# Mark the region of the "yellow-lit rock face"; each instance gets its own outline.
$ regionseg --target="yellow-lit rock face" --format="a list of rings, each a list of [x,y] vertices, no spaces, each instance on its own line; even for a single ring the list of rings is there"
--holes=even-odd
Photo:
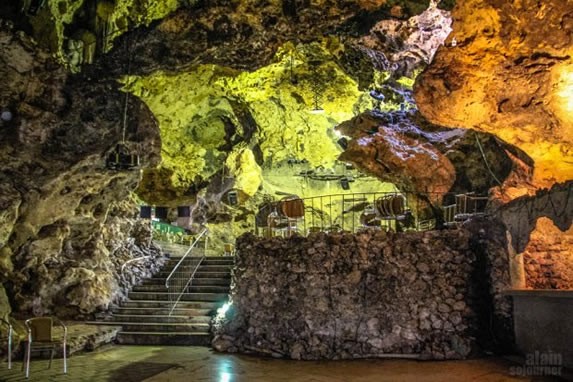
[[[179,7],[179,0],[133,0],[111,1],[98,1],[94,11],[89,3],[83,0],[60,0],[58,1],[45,1],[45,4],[36,15],[32,15],[29,20],[34,32],[34,36],[41,46],[48,49],[59,57],[63,62],[68,60],[64,57],[68,54],[65,39],[70,38],[79,38],[73,29],[78,27],[101,39],[99,45],[103,51],[107,51],[111,46],[113,40],[127,31],[128,25],[131,29],[136,26],[147,25],[154,20],[161,19]],[[73,28],[68,27],[75,22],[79,23]],[[70,29],[66,35],[66,28]]]
[[[415,98],[422,114],[435,123],[447,126],[469,128],[490,132],[525,151],[535,162],[534,181],[539,187],[573,178],[573,38],[573,19],[570,15],[571,1],[559,0],[548,2],[525,1],[492,3],[473,0],[459,2],[453,12],[453,31],[446,42],[446,46],[439,50],[432,65],[418,78],[415,90]]]
[[[335,64],[331,51],[337,49],[336,41],[327,40],[323,42],[296,46],[287,43],[277,54],[275,62],[254,72],[240,72],[212,65],[203,65],[185,73],[158,72],[145,77],[132,77],[125,80],[127,89],[145,101],[160,123],[162,142],[162,163],[160,169],[146,170],[138,193],[149,202],[193,198],[193,187],[213,176],[225,166],[227,171],[237,172],[236,185],[247,195],[254,195],[261,181],[261,165],[268,166],[290,159],[306,160],[311,168],[319,166],[331,168],[342,150],[337,145],[333,129],[335,125],[352,117],[354,113],[373,106],[371,98],[358,91],[357,84]],[[262,162],[257,164],[252,150],[258,150]],[[317,115],[311,112],[317,106],[325,111]],[[242,167],[234,165],[239,158],[246,161]]]
[[[234,151],[230,154],[226,161],[226,166],[229,170],[229,176],[234,178],[234,187],[240,190],[249,196],[253,196],[257,192],[262,181],[261,169],[256,162],[253,154],[251,150],[245,148]]]

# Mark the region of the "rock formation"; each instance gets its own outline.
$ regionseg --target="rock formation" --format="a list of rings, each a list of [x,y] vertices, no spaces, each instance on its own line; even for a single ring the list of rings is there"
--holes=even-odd
[[[340,160],[352,163],[365,172],[393,183],[402,191],[421,195],[439,206],[445,193],[450,192],[462,193],[469,192],[486,195],[491,188],[501,186],[512,170],[520,164],[527,167],[530,160],[490,134],[476,133],[461,129],[446,129],[430,124],[416,112],[401,112],[383,113],[371,110],[337,126],[337,130],[343,135],[352,138],[348,143],[348,147],[340,156]],[[525,162],[512,155],[511,151],[522,157]]]
[[[453,30],[443,47],[439,49],[433,62],[416,81],[415,98],[422,114],[432,122],[444,126],[474,129],[491,133],[525,151],[535,161],[534,180],[538,186],[544,187],[573,178],[573,79],[573,18],[570,0],[539,2],[531,0],[516,2],[487,2],[472,0],[458,2],[453,11]]]
[[[105,308],[123,293],[119,287],[118,260],[130,258],[138,253],[116,255],[123,248],[136,248],[149,256],[149,265],[156,263],[159,251],[142,237],[141,230],[133,219],[137,214],[136,204],[127,201],[139,178],[139,171],[115,171],[106,168],[106,157],[122,138],[122,121],[126,99],[115,82],[94,80],[87,77],[70,75],[45,52],[37,48],[32,40],[22,33],[16,33],[4,24],[0,33],[0,73],[3,83],[0,93],[0,102],[11,117],[3,118],[0,130],[1,227],[0,234],[0,266],[2,281],[8,289],[15,310],[22,313],[35,311],[71,316],[93,312],[97,308]],[[145,105],[132,97],[128,97],[125,131],[127,147],[140,154],[142,165],[157,164],[160,143],[155,120]],[[129,238],[137,233],[138,239]]]

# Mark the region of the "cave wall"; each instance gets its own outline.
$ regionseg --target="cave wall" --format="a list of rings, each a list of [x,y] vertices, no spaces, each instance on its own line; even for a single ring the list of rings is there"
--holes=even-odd
[[[503,320],[499,332],[511,339],[511,305],[500,293],[509,283],[507,253],[503,237],[498,243],[464,230],[401,233],[369,231],[357,234],[312,234],[307,238],[300,237],[264,239],[244,234],[237,243],[236,267],[233,276],[232,305],[225,318],[220,316],[216,322],[214,346],[218,351],[255,352],[295,359],[340,359],[374,357],[395,354],[433,359],[458,359],[466,357],[484,343],[477,344],[474,340],[477,333],[481,334],[480,342],[486,342],[492,321]],[[488,221],[479,228],[497,226]]]
[[[468,128],[491,133],[523,150],[535,161],[534,180],[538,187],[549,187],[556,182],[563,182],[573,178],[573,121],[571,117],[573,88],[573,11],[569,0],[502,2],[471,0],[458,2],[452,12],[453,30],[443,46],[439,48],[433,62],[416,80],[415,99],[422,114],[432,122],[444,126]]]
[[[139,171],[113,171],[105,168],[105,158],[121,139],[125,96],[116,82],[70,74],[53,60],[51,55],[37,47],[34,41],[23,33],[12,30],[10,23],[0,23],[0,105],[11,117],[2,119],[0,129],[0,206],[0,279],[8,294],[12,310],[23,315],[38,312],[80,317],[106,307],[126,292],[119,285],[117,257],[120,247],[136,249],[150,255],[149,264],[152,269],[159,260],[159,251],[144,240],[134,238],[140,230],[134,220],[138,206],[129,198],[139,179]],[[132,96],[127,100],[126,143],[130,150],[139,153],[142,165],[155,165],[159,159],[160,140],[156,122],[148,108]]]
[[[538,191],[536,195],[520,197],[498,208],[495,212],[507,227],[512,239],[512,245],[516,253],[523,254],[526,287],[537,289],[572,289],[573,285],[572,280],[573,260],[571,252],[571,245],[573,214],[573,181],[554,185],[551,189],[545,189]]]
[[[568,182],[557,184],[549,189],[542,189],[532,196],[524,196],[516,199],[496,209],[495,213],[503,221],[512,237],[512,245],[517,253],[521,253],[525,250],[530,238],[531,232],[535,229],[538,219],[542,217],[546,217],[551,220],[556,227],[562,232],[569,230],[573,221],[573,180]]]
[[[573,225],[567,230],[563,232],[557,228],[549,218],[542,217],[537,220],[535,227],[530,236],[530,239],[523,254],[524,260],[524,267],[526,275],[526,287],[534,289],[573,289]]]

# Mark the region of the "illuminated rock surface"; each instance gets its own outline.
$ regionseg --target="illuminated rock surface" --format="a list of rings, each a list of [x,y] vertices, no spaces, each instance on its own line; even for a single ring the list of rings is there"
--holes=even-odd
[[[573,289],[573,225],[567,230],[563,232],[556,227],[550,219],[543,217],[538,219],[535,229],[531,233],[530,240],[524,252],[524,259],[526,275],[526,283],[527,287],[535,289]]]
[[[479,194],[486,194],[490,188],[500,185],[512,171],[516,165],[508,152],[511,148],[488,134],[476,133],[461,129],[446,129],[430,124],[415,112],[395,112],[388,114],[375,111],[364,113],[336,127],[342,134],[352,138],[348,144],[348,149],[341,154],[340,159],[352,163],[365,172],[392,183],[405,192],[411,192],[421,196],[427,194],[434,203],[441,203],[441,197],[447,192],[455,192],[462,193],[471,190]]]
[[[2,121],[0,132],[1,233],[0,266],[2,282],[7,283],[15,311],[40,314],[56,313],[65,316],[92,312],[97,308],[104,308],[126,290],[120,286],[119,263],[141,253],[158,255],[158,250],[143,239],[134,217],[137,212],[136,205],[128,199],[139,178],[139,171],[112,171],[105,168],[105,157],[121,138],[123,99],[116,83],[104,81],[95,83],[86,78],[71,77],[51,60],[48,54],[40,50],[24,35],[16,35],[6,30],[0,30],[0,75],[5,84],[0,91],[1,100],[10,100],[9,109],[14,116],[10,121]],[[140,151],[142,164],[152,165],[158,162],[159,140],[155,120],[147,108],[138,100],[130,98],[126,133],[127,143],[132,149]],[[124,254],[124,248],[139,249]],[[140,236],[134,244],[132,236]],[[151,268],[157,260],[151,259]]]
[[[567,0],[558,0],[547,2],[525,1],[496,3],[471,0],[460,2],[453,11],[453,30],[444,47],[439,49],[434,61],[418,80],[415,93],[416,100],[422,114],[432,122],[445,126],[469,128],[492,133],[525,151],[535,162],[534,181],[539,186],[547,186],[573,178],[573,44],[573,19],[571,15],[571,2]]]

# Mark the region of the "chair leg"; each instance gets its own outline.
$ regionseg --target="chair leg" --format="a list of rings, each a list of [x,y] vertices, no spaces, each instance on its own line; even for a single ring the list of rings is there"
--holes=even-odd
[[[66,347],[66,343],[64,339],[63,346],[63,351],[64,369],[64,374],[67,374],[67,358]]]
[[[51,367],[54,355],[55,350],[55,346],[52,346],[51,350],[50,359],[48,367],[48,369],[51,369]]]
[[[27,343],[26,356],[26,377],[28,380],[29,376],[30,365],[31,347],[31,343],[29,342]]]

